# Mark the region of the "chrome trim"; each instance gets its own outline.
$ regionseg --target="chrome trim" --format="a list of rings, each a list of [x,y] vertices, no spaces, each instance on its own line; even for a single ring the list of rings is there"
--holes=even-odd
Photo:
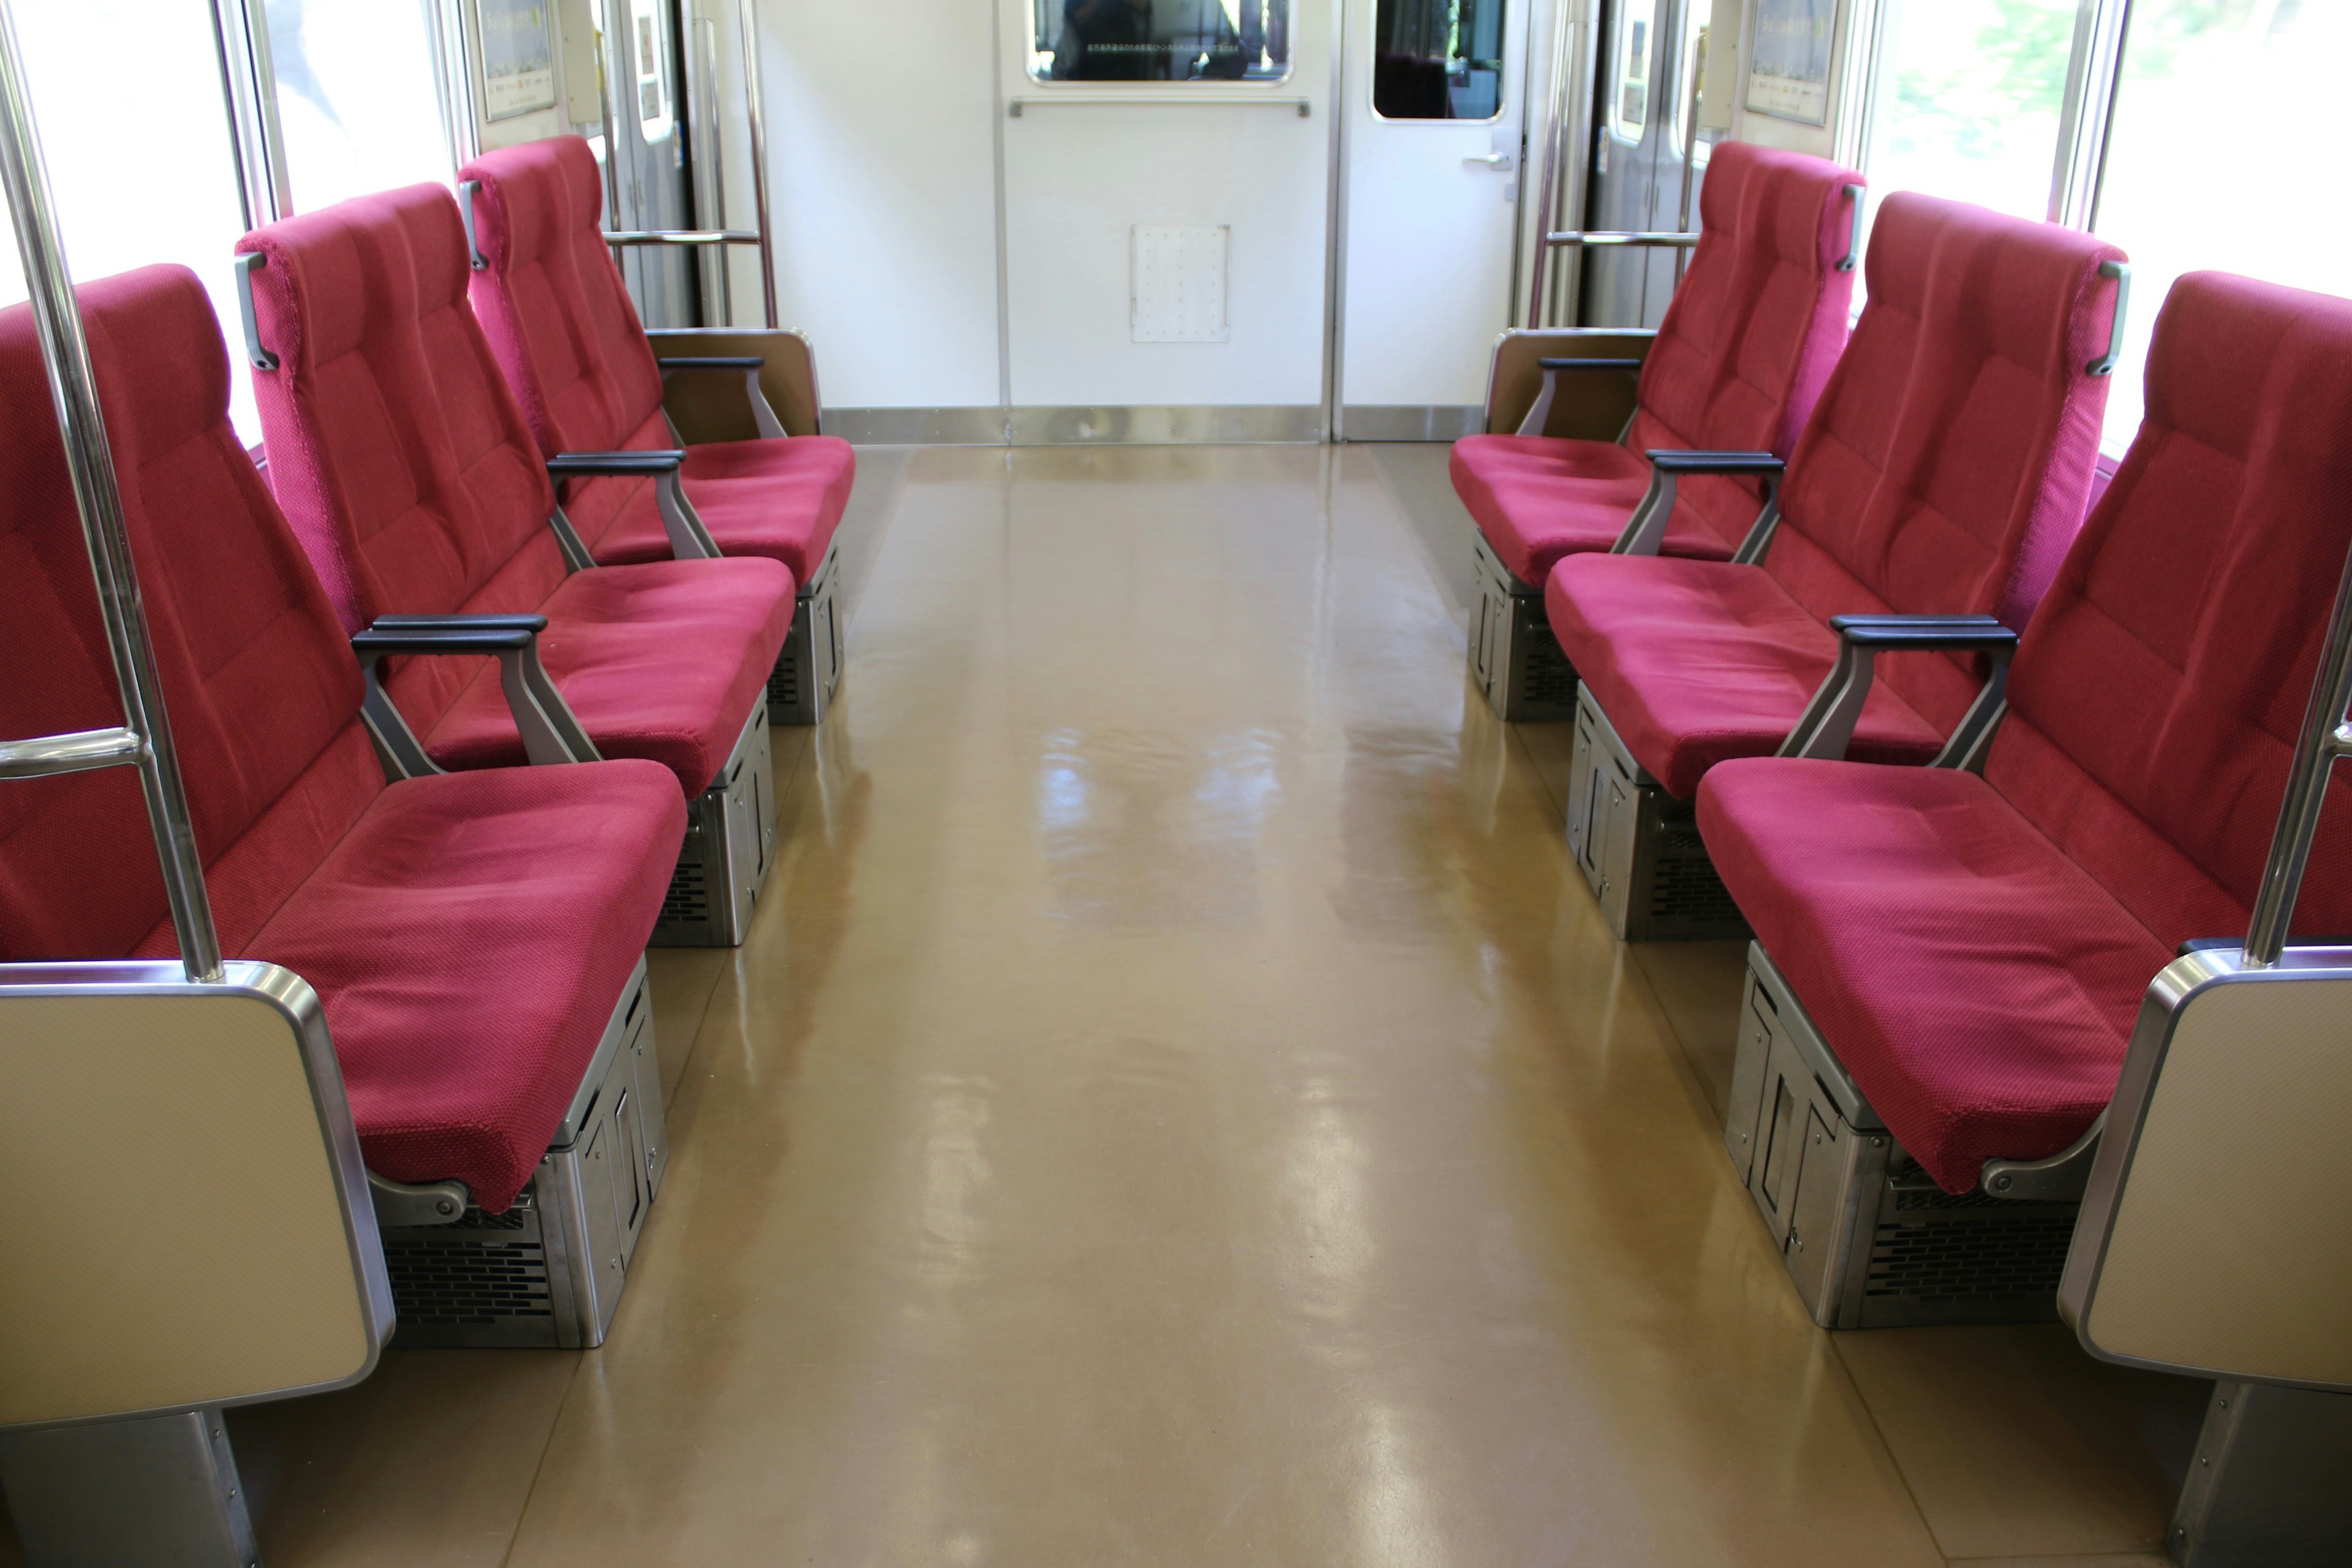
[[[2335,762],[2352,753],[2352,724],[2347,723],[2347,709],[2352,709],[2352,555],[2348,555],[2339,584],[2322,664],[2313,686],[2270,851],[2254,901],[2243,953],[2247,968],[2267,968],[2278,963],[2286,942],[2294,908]]]
[[[1007,118],[1023,119],[1026,109],[1034,106],[1103,107],[1193,105],[1233,107],[1292,107],[1300,120],[1311,117],[1312,98],[1227,93],[1215,96],[1172,93],[1148,93],[1132,96],[1073,91],[1013,97],[1007,100]]]
[[[738,0],[746,97],[746,111],[754,204],[755,230],[760,249],[764,325],[773,331],[781,325],[766,159],[767,148],[756,0]]]
[[[1478,405],[1347,405],[1344,409],[1345,440],[1359,442],[1449,442],[1485,430],[1484,408]]]
[[[372,1374],[395,1324],[390,1284],[356,1129],[320,999],[303,977],[272,963],[231,959],[212,978],[198,983],[184,976],[182,965],[169,961],[120,961],[0,965],[0,988],[16,996],[203,995],[240,994],[269,1006],[288,1020],[299,1037],[308,1086],[333,1171],[369,1345],[362,1366],[349,1376],[316,1384],[272,1390],[210,1401],[213,1406],[233,1406],[331,1392],[354,1385]],[[11,68],[14,63],[14,35],[5,0],[0,0],[0,32]],[[190,1406],[114,1413],[99,1419],[114,1420],[174,1414]],[[23,1432],[84,1424],[79,1420],[17,1426],[10,1430]]]
[[[16,742],[0,742],[0,780],[39,778],[116,766],[144,760],[145,742],[134,731],[121,727],[52,736]]]
[[[451,159],[449,168],[452,174],[480,154],[479,120],[471,57],[467,47],[464,0],[426,0],[426,22],[434,68],[438,79],[436,97]]]
[[[71,482],[128,729],[146,742],[136,760],[180,952],[190,982],[215,982],[222,976],[221,955],[149,634],[89,349],[39,150],[38,134],[20,68],[21,53],[8,0],[0,0],[0,184],[5,185]]]
[[[938,407],[837,407],[825,410],[826,431],[859,446],[899,446],[929,445],[1003,447],[1007,444],[1008,409],[993,405]]]
[[[1542,184],[1536,207],[1537,231],[1549,237],[1557,204],[1561,138],[1568,132],[1566,102],[1568,68],[1567,44],[1571,29],[1583,26],[1580,18],[1571,19],[1564,4],[1554,7],[1551,59],[1545,121],[1546,137],[1542,164]],[[1547,244],[1535,246],[1525,325],[1531,330],[1543,325],[1545,295],[1549,281],[1550,247]]]
[[[1627,247],[1686,248],[1696,246],[1702,237],[1700,234],[1671,231],[1559,231],[1548,233],[1545,237],[1547,246],[1573,246],[1590,247]]]
[[[606,230],[602,237],[605,244],[612,247],[741,245],[761,244],[761,236],[753,231],[680,229],[658,230]]]
[[[1012,393],[1008,151],[1006,138],[1005,68],[998,54],[1005,46],[1005,17],[1002,0],[991,0],[992,50],[990,56],[992,160],[997,401],[992,421],[994,435],[987,444],[1009,445],[1011,440]]]
[[[260,0],[211,0],[215,38],[237,163],[239,195],[246,226],[249,231],[288,215],[292,207],[266,19],[256,15]]]
[[[2085,373],[2093,377],[2111,374],[2120,357],[2126,326],[2132,270],[2128,263],[2111,259],[2099,264],[2099,276],[2116,280],[2116,293],[2108,344],[2105,353],[2086,365]]]
[[[1327,138],[1326,258],[1319,439],[1333,444],[1344,439],[1345,421],[1344,396],[1349,152],[1350,142],[1349,117],[1345,111],[1347,52],[1345,47],[1348,0],[1331,0],[1328,16],[1329,94],[1334,108]]]
[[[2120,63],[2130,0],[2080,0],[2062,106],[2062,116],[2046,217],[2052,222],[2086,230],[2094,226],[2120,74]]]

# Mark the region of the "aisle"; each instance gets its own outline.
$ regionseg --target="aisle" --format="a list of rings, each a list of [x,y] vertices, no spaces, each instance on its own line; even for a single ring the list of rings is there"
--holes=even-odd
[[[2162,1529],[2179,1409],[2193,1431],[2202,1390],[2094,1368],[2058,1329],[1822,1337],[1809,1325],[1726,1166],[1709,1087],[1736,998],[1737,946],[1627,956],[1570,872],[1558,818],[1559,736],[1511,737],[1464,682],[1454,519],[1428,506],[1443,449],[1169,448],[869,453],[872,483],[905,469],[887,507],[867,505],[849,666],[836,713],[814,738],[779,731],[782,858],[751,942],[736,954],[657,953],[654,967],[675,1154],[610,1343],[595,1354],[399,1354],[353,1394],[237,1418],[271,1564],[1000,1564],[1007,1568],[1796,1563],[1899,1565],[2132,1551]]]

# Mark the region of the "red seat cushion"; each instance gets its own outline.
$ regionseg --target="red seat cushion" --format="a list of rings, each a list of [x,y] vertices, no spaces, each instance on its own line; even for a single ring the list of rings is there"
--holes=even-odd
[[[1636,760],[1673,795],[1688,800],[1708,768],[1731,757],[1769,755],[1781,744],[1836,659],[1836,638],[1767,573],[1752,565],[1584,554],[1561,561],[1547,581],[1547,610],[1566,655]],[[1914,763],[1930,760],[1941,747],[1943,735],[1904,701],[1889,681],[1875,681],[1847,754],[1858,760]],[[1882,655],[1882,662],[1942,655]]]
[[[390,785],[246,948],[243,955],[276,963],[305,977],[320,994],[369,1168],[398,1181],[463,1180],[485,1209],[503,1211],[530,1177],[583,1078],[661,907],[686,827],[684,801],[667,771],[641,761],[439,775]]]
[[[1863,176],[1825,160],[1748,143],[1719,143],[1701,193],[1702,236],[1641,371],[1636,417],[1623,445],[1507,435],[1472,437],[1455,444],[1452,468],[1456,489],[1502,563],[1525,583],[1541,584],[1553,563],[1568,553],[1609,549],[1648,486],[1648,466],[1641,454],[1652,448],[1765,450],[1789,457],[1844,342],[1853,273],[1837,268],[1851,244],[1853,207],[1844,192]],[[1761,509],[1761,492],[1753,480],[1706,478],[1683,481],[1662,552],[1704,559],[1727,559]]]
[[[718,776],[755,704],[763,701],[767,680],[790,629],[793,588],[789,573],[771,560],[665,562],[575,572],[541,607],[551,624],[541,638],[541,661],[603,755],[648,759],[673,770],[688,795],[699,795]],[[452,768],[504,767],[526,760],[495,662],[481,659],[478,672],[423,741],[436,762]],[[680,658],[680,649],[727,650],[725,657]]]
[[[1707,774],[1698,795],[1698,822],[1715,864],[1768,952],[1863,1093],[1906,1149],[1948,1192],[1971,1190],[1987,1158],[2038,1159],[2059,1152],[2083,1134],[2111,1099],[2134,1019],[2149,980],[2174,952],[1977,775],[1957,770],[1755,758],[1725,763]]]
[[[845,508],[855,477],[854,447],[836,437],[811,437],[708,444],[688,447],[683,476],[688,499],[725,555],[764,556],[782,563],[803,588],[812,582],[831,544]],[[604,480],[621,500],[592,551],[604,564],[671,560],[672,546],[659,515],[656,487],[650,480]],[[672,445],[666,424],[657,413],[628,444],[630,449],[666,449]]]
[[[1541,584],[1556,562],[1571,553],[1605,552],[1615,543],[1647,489],[1651,476],[1647,460],[1626,447],[1601,442],[1519,436],[1475,436],[1454,442],[1449,464],[1454,488],[1500,562],[1524,583]],[[1681,500],[1664,533],[1661,552],[1669,555],[1726,561],[1739,541],[1726,542]],[[1760,503],[1749,495],[1745,507],[1751,521]]]

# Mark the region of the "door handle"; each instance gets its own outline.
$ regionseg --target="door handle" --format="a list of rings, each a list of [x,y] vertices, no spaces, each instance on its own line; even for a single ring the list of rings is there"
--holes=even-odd
[[[1467,165],[1477,165],[1488,168],[1497,173],[1509,173],[1515,166],[1515,155],[1506,153],[1490,153],[1483,155],[1465,156],[1462,161]]]

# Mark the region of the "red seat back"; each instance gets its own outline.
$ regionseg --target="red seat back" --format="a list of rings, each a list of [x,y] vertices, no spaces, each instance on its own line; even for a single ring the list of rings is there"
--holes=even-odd
[[[335,614],[227,419],[227,358],[204,289],[184,268],[155,267],[83,286],[79,297],[163,694],[225,952],[237,953],[385,785],[361,723],[359,674]],[[17,737],[116,726],[124,721],[29,306],[0,311],[0,735]],[[0,784],[0,959],[109,958],[173,951],[165,898],[137,781],[131,769]]]
[[[1869,300],[1791,459],[1780,528],[1765,563],[1801,603],[1824,619],[1842,612],[1990,613],[2021,629],[2084,520],[2108,383],[2086,370],[2107,348],[2117,289],[2098,268],[2124,253],[2093,236],[1903,191],[1885,198],[1866,256]],[[1928,721],[1948,731],[1963,714],[1978,686],[1974,668],[1939,654],[1883,658],[1880,675]]]
[[[2269,846],[2339,577],[2352,542],[2352,302],[2213,272],[2179,279],[2158,320],[2147,375],[2147,414],[2134,444],[2030,626],[2015,661],[2009,715],[1987,762],[1987,779],[2164,942],[2242,935]],[[2352,836],[2339,769],[2305,885],[2296,931],[2323,936],[2352,933]]]
[[[1639,382],[1637,411],[1626,443],[1633,449],[1769,450],[1785,458],[1791,454],[1845,342],[1854,273],[1838,268],[1854,239],[1853,210],[1845,190],[1864,184],[1863,175],[1825,160],[1749,143],[1726,142],[1714,147],[1700,197],[1704,234],[1661,324]],[[1753,481],[1703,478],[1683,482],[1677,500],[1728,545],[1737,547],[1755,519],[1761,495]]]
[[[461,169],[458,179],[478,184],[474,199],[475,244],[485,263],[473,279],[474,305],[543,454],[667,447],[670,437],[662,416],[662,379],[645,331],[603,235],[604,201],[599,169],[585,140],[562,136],[485,153]],[[639,481],[598,479],[572,482],[565,494],[567,514],[593,551]]]
[[[246,236],[237,248],[267,258],[252,282],[260,341],[280,363],[253,374],[276,494],[350,627],[358,629],[382,615],[534,611],[566,575],[560,547],[548,523],[555,500],[542,462],[466,300],[468,265],[457,204],[445,188],[425,184],[292,217]],[[429,658],[404,661],[386,682],[390,694],[420,733],[428,731],[479,668],[474,659]]]

